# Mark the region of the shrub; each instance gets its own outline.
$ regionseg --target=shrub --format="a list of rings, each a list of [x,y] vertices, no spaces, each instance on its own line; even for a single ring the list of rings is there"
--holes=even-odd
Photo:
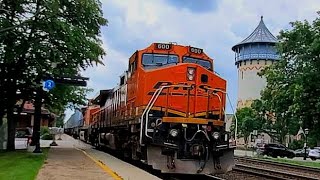
[[[44,126],[41,126],[40,131],[40,136],[41,136],[45,134],[49,134],[49,128]]]
[[[302,149],[304,146],[304,141],[302,140],[294,140],[290,143],[288,144],[290,145],[288,145],[290,149],[296,150],[297,149]]]
[[[52,134],[46,133],[42,135],[41,138],[43,140],[53,140],[53,136],[51,135]]]

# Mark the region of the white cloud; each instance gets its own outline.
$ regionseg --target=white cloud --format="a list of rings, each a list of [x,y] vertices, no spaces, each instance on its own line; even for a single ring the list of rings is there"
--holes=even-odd
[[[119,79],[119,75],[125,71],[127,67],[128,61],[128,56],[124,55],[124,54],[113,49],[108,45],[107,40],[104,40],[103,48],[107,51],[107,54],[103,60],[104,66],[102,65],[95,66],[88,69],[84,72],[83,71],[83,76],[90,77],[91,80],[88,83],[88,88],[93,88],[96,92],[99,90],[104,89],[113,88]],[[96,93],[91,94],[92,95]]]
[[[127,61],[130,56],[135,50],[144,48],[154,42],[176,42],[181,44],[190,45],[203,48],[208,55],[215,59],[215,70],[228,81],[228,90],[235,105],[236,101],[237,91],[237,72],[234,62],[234,55],[230,48],[242,40],[251,33],[258,24],[261,15],[263,15],[266,25],[273,34],[277,35],[280,29],[287,28],[290,21],[307,19],[312,20],[317,16],[316,12],[320,6],[320,0],[284,0],[280,1],[274,0],[249,1],[245,0],[228,0],[218,1],[215,8],[211,12],[197,13],[185,8],[179,9],[163,0],[154,1],[136,0],[102,0],[104,16],[109,20],[109,26],[103,29],[104,46],[107,53],[104,62],[106,66],[102,66],[90,69],[84,74],[90,77],[89,87],[94,88],[96,92],[100,89],[110,88],[115,86],[119,76],[123,72],[127,66]]]

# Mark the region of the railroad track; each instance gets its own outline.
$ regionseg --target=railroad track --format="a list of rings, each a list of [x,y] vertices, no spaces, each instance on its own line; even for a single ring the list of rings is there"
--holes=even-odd
[[[265,160],[262,160],[245,157],[235,157],[236,165],[233,170],[234,172],[238,172],[250,174],[268,178],[275,179],[320,179],[320,169],[295,165],[291,165],[283,163],[279,163]]]
[[[320,168],[315,168],[303,166],[287,164],[287,163],[276,162],[268,160],[254,159],[256,158],[246,157],[235,157],[235,161],[236,163],[246,161],[249,163],[261,163],[275,166],[279,166],[288,168],[292,168],[301,170],[308,171],[316,173],[319,173],[320,176]]]
[[[317,180],[320,178],[311,177],[309,176],[307,177],[303,175],[293,174],[289,172],[284,172],[279,170],[263,168],[240,164],[236,164],[236,165],[233,169],[233,171],[249,174],[250,174],[261,177],[273,179],[282,180],[290,180],[294,179],[305,180]]]

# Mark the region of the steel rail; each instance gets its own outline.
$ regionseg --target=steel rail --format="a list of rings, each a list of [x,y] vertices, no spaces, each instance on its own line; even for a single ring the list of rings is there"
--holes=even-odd
[[[236,162],[237,161],[241,160],[246,161],[260,163],[276,166],[279,166],[287,168],[292,168],[301,170],[306,171],[308,171],[314,173],[319,173],[319,177],[320,175],[320,168],[316,168],[304,166],[295,165],[279,162],[275,162],[268,160],[264,160],[258,159],[247,157],[241,157],[237,156],[239,157],[235,157]]]
[[[318,180],[318,178],[311,177],[309,176],[307,177],[303,175],[293,174],[290,172],[284,172],[280,170],[269,169],[265,168],[256,167],[248,165],[240,164],[236,164],[236,165],[233,169],[233,171],[236,171],[250,174],[262,176],[268,178],[279,179],[279,180],[298,179],[303,179],[314,180]]]

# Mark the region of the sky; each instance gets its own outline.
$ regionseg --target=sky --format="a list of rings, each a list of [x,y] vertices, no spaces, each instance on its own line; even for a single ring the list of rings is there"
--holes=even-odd
[[[128,59],[136,50],[143,49],[154,42],[161,42],[166,43],[170,42],[202,48],[207,55],[214,59],[215,71],[227,81],[227,91],[234,107],[236,107],[237,95],[237,69],[234,63],[234,53],[231,49],[231,47],[246,38],[257,26],[262,15],[266,25],[273,35],[277,36],[280,30],[286,29],[290,29],[289,22],[306,20],[311,21],[318,17],[316,12],[320,10],[320,0],[258,0],[254,1],[250,0],[138,0],[100,0],[102,4],[102,9],[105,17],[109,22],[107,26],[101,28],[101,38],[103,41],[103,47],[107,53],[103,60],[105,66],[98,66],[87,69],[82,75],[90,78],[87,86],[95,90],[87,96],[91,98],[97,94],[99,90],[112,88],[117,85],[120,75],[127,69],[128,63]],[[70,110],[66,110],[66,119],[70,118],[72,111]],[[229,102],[227,104],[227,112],[232,113]]]

